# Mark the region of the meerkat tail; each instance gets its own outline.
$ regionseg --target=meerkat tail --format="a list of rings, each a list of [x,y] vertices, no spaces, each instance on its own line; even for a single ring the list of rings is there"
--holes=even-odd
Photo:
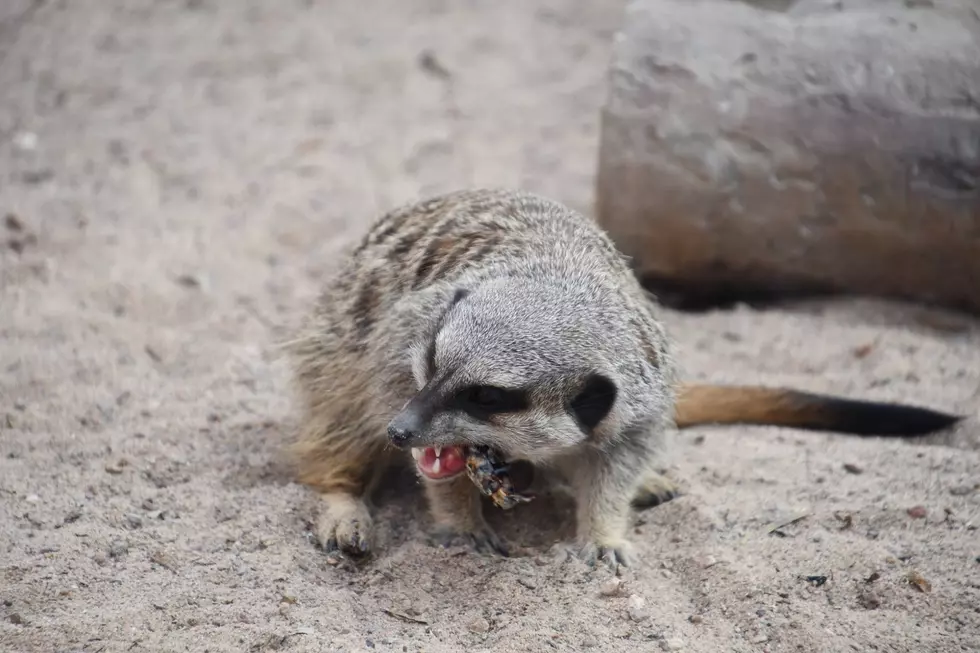
[[[951,426],[960,421],[962,417],[919,407],[901,404],[849,399],[782,388],[770,388],[754,386],[728,386],[683,384],[679,386],[675,414],[675,423],[679,429],[702,424],[744,424],[781,426],[806,430],[831,431],[866,436],[914,436],[928,434]]]

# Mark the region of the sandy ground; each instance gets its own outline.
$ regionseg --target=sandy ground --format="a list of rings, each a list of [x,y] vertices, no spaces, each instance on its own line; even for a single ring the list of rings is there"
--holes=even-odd
[[[955,432],[912,443],[757,428],[696,429],[679,435],[670,468],[686,495],[638,518],[635,537],[643,558],[613,597],[599,592],[610,576],[553,555],[552,544],[569,533],[567,500],[546,497],[514,514],[490,514],[508,538],[527,549],[508,561],[429,547],[420,495],[408,476],[379,496],[380,554],[360,569],[332,566],[310,541],[311,496],[291,482],[280,452],[292,426],[286,371],[270,347],[335,263],[337,250],[379,212],[422,195],[471,185],[520,185],[589,210],[603,69],[622,1],[546,0],[534,3],[350,0],[280,2],[3,0],[0,7],[0,185],[0,346],[0,651],[578,651],[967,651],[980,646],[980,400],[980,321],[874,301],[813,302],[777,310],[668,315],[688,376],[719,381],[759,381],[930,405],[970,416]],[[803,517],[771,534],[769,526]]]

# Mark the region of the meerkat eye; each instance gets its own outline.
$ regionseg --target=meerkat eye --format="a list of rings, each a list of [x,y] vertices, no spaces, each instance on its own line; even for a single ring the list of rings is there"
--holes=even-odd
[[[462,389],[456,396],[456,405],[472,416],[479,418],[484,418],[497,414],[517,412],[526,409],[528,405],[526,394],[522,391],[502,388],[488,385],[476,385]]]

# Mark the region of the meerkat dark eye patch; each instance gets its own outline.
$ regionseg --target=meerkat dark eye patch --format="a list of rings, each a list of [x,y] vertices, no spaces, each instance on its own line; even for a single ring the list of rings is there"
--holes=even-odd
[[[478,419],[485,419],[498,414],[519,412],[527,409],[529,404],[527,394],[522,390],[508,389],[487,385],[475,385],[464,388],[455,394],[452,402],[455,407]]]
[[[617,388],[611,379],[599,374],[592,374],[587,378],[583,387],[570,401],[569,407],[575,418],[585,430],[592,430],[610,413],[617,397]]]

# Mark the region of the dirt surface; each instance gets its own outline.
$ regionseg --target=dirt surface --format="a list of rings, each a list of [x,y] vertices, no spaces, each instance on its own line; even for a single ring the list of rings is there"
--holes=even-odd
[[[551,547],[570,529],[567,499],[545,497],[513,514],[490,513],[510,541],[526,546],[521,556],[506,560],[428,546],[428,519],[410,476],[395,482],[379,496],[380,551],[360,569],[332,566],[310,541],[313,498],[291,481],[280,450],[292,427],[286,370],[271,344],[310,299],[337,254],[378,212],[421,195],[472,185],[518,185],[590,209],[604,68],[622,3],[550,0],[528,3],[350,0],[294,2],[122,1],[39,2],[0,2],[0,649],[4,651],[580,651],[966,651],[980,640],[980,428],[980,322],[916,308],[869,301],[814,302],[781,309],[667,316],[689,376],[720,381],[781,383],[883,399],[912,401],[969,415],[954,432],[912,443],[757,428],[696,429],[679,435],[670,468],[686,495],[638,517],[635,538],[643,560],[613,589],[607,572],[590,572]]]

